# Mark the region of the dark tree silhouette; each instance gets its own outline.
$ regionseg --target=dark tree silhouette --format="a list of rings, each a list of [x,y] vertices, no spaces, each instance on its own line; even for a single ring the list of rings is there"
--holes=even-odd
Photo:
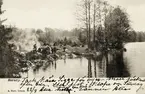
[[[16,54],[15,53],[13,50],[14,45],[9,43],[9,39],[10,40],[13,38],[11,33],[13,29],[9,27],[7,27],[1,24],[5,21],[3,20],[1,20],[0,23],[1,23],[0,26],[0,77],[6,77],[4,78],[13,77],[19,77],[19,67],[18,62],[17,64],[15,59],[16,58],[14,58]],[[1,7],[3,3],[2,4],[2,0],[0,2],[0,12],[1,16],[3,12],[1,8]]]

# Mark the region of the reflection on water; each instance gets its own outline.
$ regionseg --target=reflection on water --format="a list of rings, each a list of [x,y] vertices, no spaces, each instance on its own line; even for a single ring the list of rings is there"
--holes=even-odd
[[[65,75],[67,77],[74,77],[78,78],[79,77],[83,77],[85,76],[89,78],[94,77],[123,77],[121,76],[125,77],[129,76],[129,75],[125,67],[122,63],[123,63],[120,59],[120,57],[118,57],[115,59],[114,59],[107,64],[106,65],[106,60],[104,56],[101,60],[93,60],[89,58],[84,58],[83,56],[83,58],[65,59],[58,60],[53,62],[47,62],[39,66],[34,66],[29,69],[28,73],[25,73],[28,75],[23,74],[22,77],[26,76],[31,77],[43,77],[41,76],[49,77],[53,75],[56,77],[61,77],[59,76]],[[119,60],[116,59],[119,58]]]
[[[52,75],[55,75],[53,76],[58,77],[64,75],[67,77],[77,77],[75,78],[87,76],[88,77],[105,77],[105,73],[106,74],[104,70],[105,70],[105,62],[101,61],[96,61],[91,59],[83,58],[76,58],[74,59],[63,59],[48,63],[44,64],[43,66],[35,67],[31,67],[28,72],[27,75],[23,74],[22,76],[27,76],[28,74],[28,77],[41,77],[43,76],[48,77]]]
[[[92,68],[91,63],[91,59],[89,59],[88,62],[88,78],[92,77]]]
[[[93,60],[89,58],[84,58],[64,59],[58,60],[54,62],[50,62],[46,63],[41,66],[39,66],[31,67],[28,72],[28,73],[22,75],[22,77],[26,76],[31,77],[40,77],[45,76],[49,77],[49,76],[53,75],[56,77],[58,77],[64,75],[67,77],[81,77],[85,76],[90,77],[120,77],[139,76],[145,76],[145,70],[144,72],[145,66],[144,60],[145,52],[145,48],[144,50],[145,43],[132,43],[127,45],[124,47],[128,50],[127,51],[123,53],[116,51],[115,54],[111,53],[108,54],[108,60],[109,60],[108,64],[106,64],[106,60],[104,56],[105,55],[100,55],[101,59]]]

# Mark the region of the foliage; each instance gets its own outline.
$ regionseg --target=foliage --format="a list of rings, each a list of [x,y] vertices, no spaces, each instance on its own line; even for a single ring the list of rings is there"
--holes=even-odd
[[[7,27],[3,25],[0,25],[0,77],[19,77],[19,66],[15,58],[16,54],[17,53],[13,51],[13,49],[14,45],[9,43],[9,39],[10,41],[13,37],[11,33],[12,32],[12,28],[11,27]],[[1,0],[0,5],[0,14],[2,14],[1,5],[2,7],[2,0]],[[1,22],[2,24],[2,21]]]
[[[113,11],[108,14],[105,20],[105,35],[106,41],[109,41],[107,42],[112,44],[112,46],[116,47],[114,48],[119,48],[117,47],[121,48],[119,46],[121,46],[120,44],[124,43],[122,42],[127,42],[128,36],[128,31],[130,28],[129,20],[126,12],[123,11],[120,7],[116,7]]]
[[[145,42],[145,32],[143,31],[133,31],[135,30],[127,32],[129,33],[129,37],[128,42]]]
[[[85,31],[80,30],[82,29],[75,28],[69,31],[68,30],[54,29],[50,28],[46,28],[45,31],[43,31],[39,29],[35,32],[37,33],[39,37],[38,36],[39,43],[40,41],[43,45],[43,43],[52,44],[54,43],[66,45],[81,44],[79,43],[85,44],[86,42],[86,36],[84,32]]]
[[[18,78],[20,69],[17,60],[16,62],[16,58],[15,56],[17,55],[16,52],[13,51],[13,49],[14,45],[9,43],[8,41],[12,39],[13,38],[11,32],[12,32],[12,28],[8,28],[2,25],[0,27],[0,45],[1,43],[0,48],[0,76],[3,77],[16,77],[13,75],[17,75]]]

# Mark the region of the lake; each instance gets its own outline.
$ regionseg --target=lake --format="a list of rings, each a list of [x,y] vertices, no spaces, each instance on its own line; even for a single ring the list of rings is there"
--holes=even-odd
[[[43,76],[48,77],[53,75],[56,77],[58,77],[64,75],[67,77],[77,77],[75,78],[87,76],[88,77],[120,77],[118,76],[125,77],[134,76],[145,77],[145,62],[144,64],[145,58],[145,42],[141,42],[143,43],[129,43],[124,47],[128,50],[123,54],[124,65],[122,65],[122,67],[119,65],[118,64],[120,60],[117,61],[113,60],[112,62],[110,59],[108,64],[106,64],[106,60],[104,57],[101,61],[97,61],[90,59],[88,59],[84,57],[80,58],[66,59],[61,59],[43,66],[38,68],[31,67],[27,73],[23,73],[22,76],[22,77],[26,77],[27,76],[31,78],[36,77],[41,77]],[[120,72],[120,71],[122,71],[121,75]],[[111,57],[110,55],[109,58]]]
[[[83,58],[67,59],[63,59],[55,61],[52,63],[50,63],[47,67],[46,65],[41,67],[37,69],[31,67],[28,72],[29,73],[24,73],[23,72],[22,77],[26,77],[27,76],[31,78],[35,77],[38,78],[36,77],[41,77],[43,76],[48,77],[52,75],[56,76],[54,77],[58,77],[64,75],[66,76],[64,77],[77,77],[75,78],[87,76],[88,77],[105,77],[106,75],[106,67],[105,62],[101,62],[92,60],[91,59],[87,59],[83,57]]]

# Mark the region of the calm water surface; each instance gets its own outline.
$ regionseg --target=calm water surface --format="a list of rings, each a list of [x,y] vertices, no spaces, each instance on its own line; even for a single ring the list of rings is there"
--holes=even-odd
[[[58,77],[64,75],[67,77],[85,77],[83,76],[92,77],[118,77],[119,72],[121,68],[118,66],[119,60],[117,61],[116,62],[113,58],[107,65],[105,61],[106,61],[104,57],[102,61],[95,61],[90,59],[82,58],[76,58],[74,59],[65,59],[57,60],[56,62],[50,63],[39,68],[30,68],[28,72],[24,74],[22,74],[22,77],[26,76],[31,77],[41,77],[43,76],[48,77],[53,75],[56,77]],[[124,47],[128,50],[125,52],[124,51],[124,55],[123,59],[125,60],[122,75],[123,77],[134,76],[145,77],[145,51],[144,46],[145,48],[145,42],[141,43],[129,43]],[[111,57],[110,55],[109,59]]]
[[[76,58],[74,59],[65,59],[57,60],[56,62],[50,63],[50,64],[46,66],[46,65],[41,67],[37,69],[31,68],[29,69],[28,73],[21,75],[23,76],[27,76],[31,78],[36,77],[43,77],[41,76],[50,77],[52,75],[56,76],[54,77],[59,77],[63,75],[65,75],[65,77],[85,77],[83,76],[92,77],[105,77],[106,75],[105,62],[101,61],[103,62],[95,61],[90,59],[82,58]]]

